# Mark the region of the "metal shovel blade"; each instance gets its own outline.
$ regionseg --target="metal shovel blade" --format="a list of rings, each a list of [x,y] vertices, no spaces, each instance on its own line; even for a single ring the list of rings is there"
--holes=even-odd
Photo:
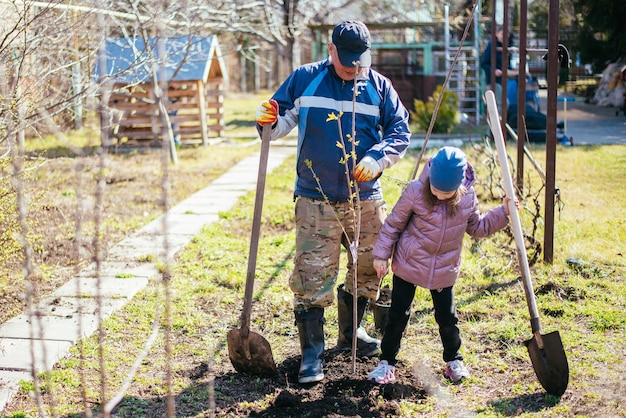
[[[235,370],[241,373],[246,373],[263,376],[276,376],[277,370],[273,357],[271,347],[268,341],[258,333],[251,331],[246,332],[242,329],[232,329],[227,334],[228,347],[230,360]]]
[[[535,335],[529,340],[525,341],[535,373],[539,381],[548,394],[559,396],[563,395],[568,385],[569,368],[567,359],[560,336],[558,331],[554,331],[544,335]]]

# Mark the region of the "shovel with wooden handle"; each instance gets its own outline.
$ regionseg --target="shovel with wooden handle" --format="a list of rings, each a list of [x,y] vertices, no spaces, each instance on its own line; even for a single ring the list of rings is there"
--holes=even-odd
[[[261,219],[268,159],[271,130],[271,124],[264,124],[262,130],[260,159],[252,227],[251,238],[243,306],[239,329],[230,330],[227,335],[228,350],[230,359],[235,369],[239,372],[265,376],[277,375],[277,369],[273,357],[271,347],[267,340],[259,334],[250,330],[250,321],[257,255],[258,251]]]
[[[506,195],[511,198],[509,202],[509,210],[517,251],[526,298],[529,307],[531,327],[533,334],[532,338],[525,341],[536,376],[548,394],[560,396],[566,391],[568,383],[569,369],[566,355],[558,331],[542,335],[537,306],[533,289],[520,218],[515,203],[515,194],[509,166],[494,93],[490,90],[485,93],[490,127],[493,134],[498,153]]]

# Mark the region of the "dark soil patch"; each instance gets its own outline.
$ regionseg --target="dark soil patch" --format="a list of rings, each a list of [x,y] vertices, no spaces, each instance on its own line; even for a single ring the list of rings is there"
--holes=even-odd
[[[320,383],[302,385],[297,382],[297,374],[300,360],[299,356],[290,358],[278,365],[279,377],[258,379],[257,377],[243,374],[226,374],[215,379],[215,387],[222,397],[232,399],[236,402],[234,406],[216,404],[216,416],[285,417],[381,417],[396,416],[400,414],[399,403],[394,401],[406,400],[417,403],[426,398],[426,393],[411,373],[411,369],[399,363],[396,373],[396,381],[390,384],[379,385],[364,378],[378,363],[378,358],[356,358],[356,372],[352,373],[352,360],[350,352],[331,350],[326,352],[325,379]],[[243,408],[243,400],[250,401],[267,396],[270,401],[264,406],[255,405]],[[251,391],[251,380],[258,380],[258,391]]]

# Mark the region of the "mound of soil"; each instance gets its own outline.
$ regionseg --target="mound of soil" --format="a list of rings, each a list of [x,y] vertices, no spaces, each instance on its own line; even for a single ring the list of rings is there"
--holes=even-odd
[[[279,376],[275,378],[260,378],[243,374],[225,374],[215,379],[214,385],[223,398],[234,400],[244,398],[250,400],[251,380],[258,379],[259,397],[268,397],[269,401],[265,407],[260,407],[256,404],[247,408],[238,402],[227,405],[216,405],[216,416],[283,417],[372,417],[402,416],[399,400],[406,400],[417,403],[427,398],[427,392],[421,388],[422,384],[402,362],[398,363],[395,382],[382,386],[363,378],[378,365],[378,358],[356,358],[355,371],[352,370],[352,357],[349,351],[328,350],[325,356],[325,379],[318,383],[302,385],[297,380],[300,357],[293,357],[286,360],[278,366]]]

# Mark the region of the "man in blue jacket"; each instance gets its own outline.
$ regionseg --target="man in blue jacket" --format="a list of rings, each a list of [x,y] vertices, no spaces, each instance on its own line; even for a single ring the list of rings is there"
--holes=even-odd
[[[333,304],[342,246],[346,248],[348,256],[347,277],[337,289],[339,334],[337,348],[351,350],[353,332],[357,333],[357,354],[361,356],[377,355],[380,349],[380,340],[370,337],[360,325],[369,301],[377,299],[380,282],[373,267],[372,250],[387,212],[379,180],[382,171],[396,163],[405,153],[410,139],[408,114],[390,80],[371,69],[370,32],[361,21],[344,21],[334,28],[328,47],[330,58],[301,66],[288,77],[269,100],[262,103],[257,112],[258,125],[272,124],[272,140],[285,136],[297,125],[298,135],[295,191],[296,249],[293,272],[290,278],[290,287],[294,294],[294,312],[299,334],[302,357],[299,375],[299,383],[319,382],[324,378],[323,368],[325,308]],[[355,257],[357,262],[357,290],[353,284]],[[360,225],[357,225],[357,205],[360,204]],[[353,311],[357,308],[356,331],[353,321]],[[358,297],[356,307],[353,302],[354,291]]]

